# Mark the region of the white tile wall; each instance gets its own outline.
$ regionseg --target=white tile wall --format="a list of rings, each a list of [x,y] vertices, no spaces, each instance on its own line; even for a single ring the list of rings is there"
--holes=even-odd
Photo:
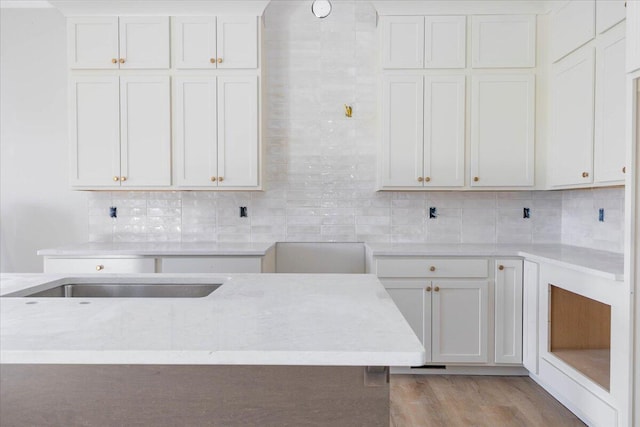
[[[368,2],[350,1],[333,2],[333,13],[323,21],[312,16],[308,2],[280,1],[271,1],[265,13],[266,113],[264,193],[175,192],[91,193],[89,199],[90,241],[338,241],[464,243],[559,243],[565,239],[574,244],[589,245],[587,239],[578,239],[588,221],[575,224],[575,233],[560,229],[565,224],[572,230],[570,199],[561,192],[479,192],[375,193],[378,138],[377,104],[378,39],[375,31],[376,13]],[[108,206],[118,206],[118,220],[108,218]],[[353,119],[344,117],[344,104],[353,105]],[[428,210],[432,205],[438,209],[438,219],[428,219]],[[248,206],[249,218],[239,218],[239,206]],[[522,219],[523,207],[531,208],[531,219]],[[608,201],[607,190],[588,194],[600,194]],[[598,239],[612,238],[609,230]]]

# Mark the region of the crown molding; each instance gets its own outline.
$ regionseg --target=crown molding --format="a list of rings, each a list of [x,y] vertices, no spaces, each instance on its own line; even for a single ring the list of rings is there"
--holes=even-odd
[[[405,0],[375,0],[371,2],[377,11],[379,15],[438,15],[461,14],[469,15],[472,14],[548,14],[552,9],[551,1],[547,0],[511,0],[507,1],[503,0],[482,1],[474,0]]]
[[[138,15],[153,16],[182,16],[205,15],[250,15],[261,16],[270,0],[174,0],[164,1],[142,0],[87,0],[83,1],[71,0],[52,0],[49,2],[65,16],[103,16],[107,15],[128,16]]]
[[[24,0],[20,1],[0,0],[0,9],[20,8],[25,9],[31,9],[54,8],[48,1],[38,0]]]

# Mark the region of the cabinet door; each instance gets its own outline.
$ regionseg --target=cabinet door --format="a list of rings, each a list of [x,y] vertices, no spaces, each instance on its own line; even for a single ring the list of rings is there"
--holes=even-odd
[[[551,140],[548,163],[550,173],[549,182],[551,186],[556,186],[591,183],[593,172],[594,112],[594,52],[593,48],[587,48],[566,58],[552,67],[552,80],[551,84],[552,110]]]
[[[387,68],[404,69],[423,68],[424,64],[424,41],[425,37],[424,28],[425,23],[424,17],[418,16],[385,16],[380,18],[382,33],[382,67]]]
[[[120,167],[119,82],[117,76],[72,76],[70,80],[69,108],[70,154],[70,177],[71,185],[78,186],[107,187],[119,185]]]
[[[423,76],[384,76],[383,81],[383,109],[382,172],[381,183],[383,187],[422,186],[423,175],[423,135],[424,129]]]
[[[257,68],[258,54],[257,45],[258,47],[257,17],[253,16],[221,16],[217,18],[217,54],[218,68]]]
[[[495,282],[495,363],[518,364],[522,363],[522,331],[523,319],[522,306],[523,296],[522,292],[523,280],[523,260],[506,260],[496,259]]]
[[[223,77],[218,77],[218,173],[218,187],[254,187],[259,185],[258,172],[259,148],[258,119],[258,80],[257,76],[237,77]]]
[[[485,15],[472,17],[472,68],[506,68],[535,67],[536,53],[536,15]]]
[[[492,186],[530,186],[534,184],[534,128],[535,106],[535,77],[530,74],[519,74],[517,75],[483,75],[473,76],[471,124],[471,185],[475,187]]]
[[[528,261],[524,261],[523,286],[523,361],[524,367],[535,374],[538,374],[538,276],[538,264]]]
[[[120,40],[120,69],[168,69],[170,65],[169,62],[169,17],[150,17],[130,16],[120,18],[119,30]]]
[[[167,186],[171,184],[170,152],[170,89],[169,76],[122,76],[120,80],[121,144],[121,182],[123,186]]]
[[[596,29],[598,34],[601,34],[619,22],[625,19],[626,9],[625,10],[626,5],[624,0],[596,0]]]
[[[216,68],[217,53],[216,52],[216,18],[209,16],[202,16],[198,17],[173,17],[174,31],[175,67],[179,69],[209,69]]]
[[[567,2],[553,12],[551,16],[551,42],[552,60],[555,62],[591,40],[595,37],[595,0],[572,0]]]
[[[596,97],[594,157],[594,182],[615,182],[624,183],[624,177],[623,168],[625,164],[625,123],[626,87],[625,64],[625,39],[624,26],[618,26],[605,33],[598,41],[596,64]]]
[[[424,68],[464,68],[466,64],[466,16],[427,16],[425,19],[425,44]]]
[[[424,186],[464,186],[465,105],[465,76],[425,76],[424,133]]]
[[[431,294],[430,282],[422,280],[411,280],[407,281],[386,279],[382,281],[387,291],[400,311],[403,315],[425,348],[425,362],[431,361]]]
[[[176,90],[175,103],[175,145],[177,185],[182,186],[217,187],[217,98],[216,93],[217,89],[215,77],[179,77],[174,80]]]
[[[626,71],[630,73],[636,70],[640,69],[640,1],[629,1],[625,3],[627,7],[626,32],[626,44],[627,48],[626,59]]]
[[[67,44],[68,66],[73,69],[118,69],[118,17],[68,17],[67,22]]]
[[[455,362],[484,363],[488,362],[487,344],[488,340],[488,281],[450,281],[434,280],[432,296],[432,362]]]
[[[83,274],[134,273],[155,273],[155,258],[54,258],[46,257],[44,261],[44,273],[51,273],[76,274]]]

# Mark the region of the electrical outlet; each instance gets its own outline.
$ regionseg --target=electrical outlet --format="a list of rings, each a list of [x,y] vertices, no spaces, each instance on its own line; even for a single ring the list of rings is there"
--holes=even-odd
[[[437,208],[435,207],[429,207],[429,217],[430,219],[434,219],[437,218],[438,214],[437,213]]]
[[[526,207],[524,207],[523,210],[523,218],[525,219],[529,219],[530,217],[530,208]]]
[[[248,217],[247,208],[248,207],[241,206],[239,209],[241,218]]]
[[[109,214],[110,218],[117,218],[117,207],[110,207],[109,210]]]
[[[605,218],[605,212],[603,208],[600,208],[598,212],[598,221],[600,222],[604,222]]]

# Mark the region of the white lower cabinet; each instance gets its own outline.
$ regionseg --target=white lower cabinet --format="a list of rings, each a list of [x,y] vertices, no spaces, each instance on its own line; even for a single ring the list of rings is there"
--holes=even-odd
[[[159,272],[166,273],[262,273],[262,257],[257,256],[253,257],[226,256],[204,257],[187,257],[180,256],[176,257],[163,257],[160,262],[161,266]]]
[[[155,273],[155,258],[113,258],[109,257],[93,258],[59,258],[45,257],[44,262],[44,273],[82,274],[103,273]]]
[[[522,306],[523,314],[522,334],[523,338],[523,353],[522,357],[524,367],[529,371],[538,375],[538,291],[539,269],[538,264],[530,261],[524,261],[523,270],[523,302]]]
[[[496,259],[495,264],[495,363],[502,363],[521,364],[523,342],[522,338],[523,326],[523,314],[522,310],[523,292],[523,260]]]

